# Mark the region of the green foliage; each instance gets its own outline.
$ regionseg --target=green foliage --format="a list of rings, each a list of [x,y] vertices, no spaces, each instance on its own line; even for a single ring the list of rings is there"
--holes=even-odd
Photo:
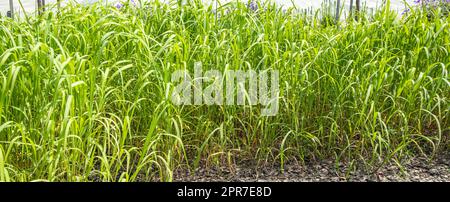
[[[26,20],[16,21],[0,16],[0,181],[88,181],[97,179],[104,181],[129,181],[155,179],[172,181],[172,171],[182,165],[194,167],[205,161],[229,165],[233,158],[249,157],[261,160],[286,162],[295,158],[301,162],[321,158],[334,158],[338,161],[361,161],[373,167],[392,161],[400,162],[402,158],[420,155],[432,156],[438,152],[448,152],[449,120],[449,89],[450,38],[449,19],[438,18],[431,20],[419,13],[414,13],[407,18],[399,19],[386,9],[379,11],[370,21],[364,18],[338,26],[331,23],[322,26],[320,19],[299,14],[291,10],[283,11],[269,4],[257,12],[248,9],[245,4],[233,2],[214,10],[198,2],[191,2],[181,8],[175,3],[152,2],[138,7],[126,6],[120,10],[113,7],[67,5],[58,12],[49,10],[41,16],[31,16]],[[196,61],[202,61],[204,70],[248,69],[261,70],[272,68],[280,71],[280,113],[273,117],[260,116],[260,106],[176,106],[166,99],[166,89],[173,71],[185,68],[192,71]]]

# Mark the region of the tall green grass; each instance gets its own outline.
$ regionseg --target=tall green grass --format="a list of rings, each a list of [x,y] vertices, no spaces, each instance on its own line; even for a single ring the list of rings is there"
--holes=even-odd
[[[0,181],[88,181],[92,180],[113,181],[130,181],[155,179],[173,181],[172,171],[180,167],[194,168],[205,163],[232,166],[237,159],[251,158],[261,161],[281,163],[281,171],[285,162],[297,160],[302,163],[319,159],[334,159],[338,162],[362,163],[372,170],[392,161],[402,166],[402,159],[424,155],[431,158],[438,153],[449,153],[449,107],[450,85],[448,72],[450,60],[450,39],[449,18],[430,18],[418,11],[400,19],[387,9],[378,11],[372,18],[362,17],[360,21],[341,22],[337,25],[323,24],[321,19],[290,10],[284,11],[271,4],[260,5],[259,11],[249,10],[245,4],[233,2],[215,10],[193,1],[181,7],[156,1],[138,7],[126,6],[122,9],[94,5],[85,7],[72,4],[55,11],[47,11],[43,15],[14,20],[0,17]],[[258,106],[175,106],[165,97],[172,72],[185,68],[193,72],[194,62],[203,62],[203,69],[232,70],[256,70],[275,69],[280,71],[280,98],[279,115],[271,117],[261,116]]]

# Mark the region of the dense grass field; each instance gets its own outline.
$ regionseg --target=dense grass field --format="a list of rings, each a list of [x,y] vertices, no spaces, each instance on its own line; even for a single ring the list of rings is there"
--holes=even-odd
[[[221,6],[217,11],[194,2],[183,6],[154,2],[140,7],[128,6],[118,9],[113,7],[68,5],[59,11],[47,11],[42,16],[28,15],[21,20],[0,17],[0,181],[89,181],[94,174],[104,181],[130,181],[150,179],[156,174],[161,181],[173,181],[172,170],[181,167],[195,168],[205,163],[232,166],[238,159],[247,158],[272,163],[279,163],[282,172],[284,163],[295,160],[301,163],[324,159],[363,165],[370,169],[390,162],[402,166],[403,159],[425,156],[431,159],[439,153],[450,153],[450,84],[449,80],[450,50],[450,17],[431,17],[415,9],[401,18],[387,9],[380,10],[372,17],[362,13],[358,22],[350,20],[337,23],[315,16],[306,16],[291,9],[283,10],[269,4],[259,6],[258,10],[249,9],[244,3],[233,3]],[[261,116],[261,106],[217,105],[174,105],[167,95],[171,86],[171,74],[177,70],[186,69],[192,71],[196,62],[202,62],[204,70],[279,70],[279,110],[276,116]]]

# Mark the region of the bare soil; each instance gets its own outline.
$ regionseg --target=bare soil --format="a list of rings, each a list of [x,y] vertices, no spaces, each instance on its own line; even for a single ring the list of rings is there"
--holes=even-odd
[[[298,163],[287,163],[284,167],[284,172],[281,172],[281,166],[275,163],[262,165],[250,160],[244,161],[232,166],[202,166],[191,173],[188,169],[179,169],[173,172],[173,177],[174,181],[200,182],[213,182],[217,181],[222,182],[301,182],[340,182],[345,181],[370,182],[450,182],[450,155],[442,155],[430,161],[425,158],[413,158],[404,163],[401,168],[394,164],[382,166],[378,168],[364,169],[360,167],[342,164],[336,165],[334,161],[330,160],[327,161],[313,162],[302,165]]]

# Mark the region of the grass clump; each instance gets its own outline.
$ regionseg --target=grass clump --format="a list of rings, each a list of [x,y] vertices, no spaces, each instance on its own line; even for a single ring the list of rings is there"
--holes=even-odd
[[[292,9],[283,10],[271,4],[261,4],[256,11],[241,3],[232,2],[215,9],[193,0],[181,7],[175,2],[167,4],[156,1],[137,6],[126,5],[120,9],[98,5],[84,6],[70,4],[59,11],[48,10],[42,15],[14,21],[2,16],[0,21],[0,181],[90,181],[94,175],[101,181],[133,181],[157,176],[162,181],[172,181],[172,171],[182,165],[193,168],[204,161],[222,164],[232,164],[234,158],[246,157],[271,162],[286,162],[295,159],[302,162],[318,159],[332,158],[339,162],[362,162],[372,169],[387,162],[397,162],[400,166],[402,158],[423,155],[432,156],[441,152],[449,152],[449,87],[450,39],[449,18],[432,18],[418,12],[401,19],[387,9],[380,10],[371,19],[363,18],[358,22],[352,21],[339,25],[321,24],[321,19],[301,14]],[[280,102],[278,115],[270,117],[261,116],[259,106],[176,106],[165,97],[172,72],[181,69],[193,71],[194,62],[203,62],[203,69],[232,70],[257,70],[275,69],[280,71]]]

